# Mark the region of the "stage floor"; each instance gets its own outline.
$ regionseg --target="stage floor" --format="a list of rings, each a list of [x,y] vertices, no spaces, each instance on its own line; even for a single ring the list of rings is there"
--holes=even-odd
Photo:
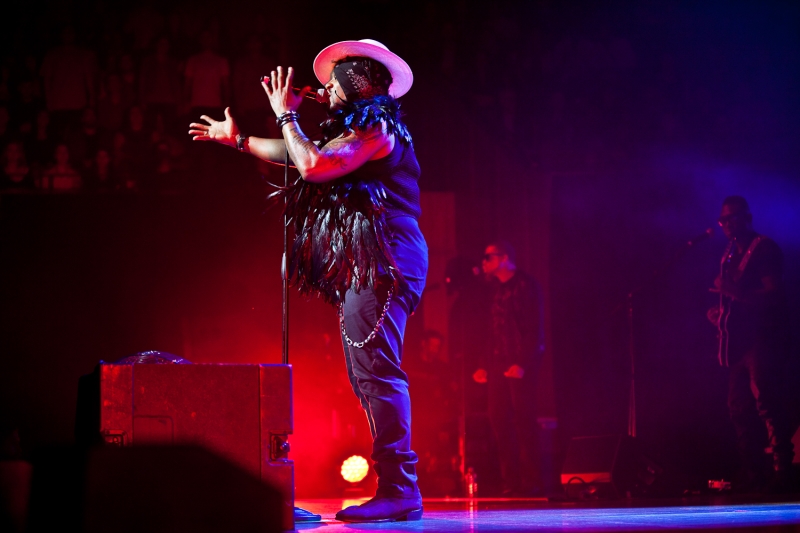
[[[345,506],[359,503],[365,500],[297,500],[298,506],[322,515],[322,523],[297,524],[298,531],[321,529],[328,533],[339,531],[426,531],[449,532],[501,532],[524,531],[557,532],[586,531],[726,531],[749,532],[753,531],[800,532],[800,504],[798,498],[775,498],[759,501],[718,496],[668,500],[635,500],[608,502],[549,502],[544,499],[480,499],[471,501],[460,499],[425,499],[424,504],[425,511],[422,521],[380,524],[347,524],[334,520],[335,513]]]

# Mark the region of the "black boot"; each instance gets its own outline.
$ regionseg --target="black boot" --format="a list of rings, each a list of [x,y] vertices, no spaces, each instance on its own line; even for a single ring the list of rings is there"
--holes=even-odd
[[[335,519],[346,522],[388,522],[421,520],[423,512],[421,496],[407,498],[383,496],[378,495],[361,505],[349,507],[337,513]]]

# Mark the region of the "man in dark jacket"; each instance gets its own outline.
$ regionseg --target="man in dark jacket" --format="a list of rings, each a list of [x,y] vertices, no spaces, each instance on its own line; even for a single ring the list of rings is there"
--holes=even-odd
[[[509,243],[500,241],[487,246],[482,264],[483,271],[495,285],[491,306],[491,341],[485,364],[472,375],[475,382],[488,384],[488,407],[490,422],[498,444],[504,496],[529,495],[541,488],[538,464],[539,460],[535,401],[539,366],[544,343],[542,301],[538,284],[532,277],[516,268],[516,253]]]

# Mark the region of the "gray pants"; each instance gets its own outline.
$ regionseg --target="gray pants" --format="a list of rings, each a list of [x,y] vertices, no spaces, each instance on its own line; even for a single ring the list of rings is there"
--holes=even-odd
[[[408,217],[397,217],[388,222],[393,235],[391,246],[394,257],[408,284],[408,289],[394,295],[382,326],[375,337],[362,348],[349,345],[343,337],[345,359],[350,382],[367,416],[373,440],[372,457],[378,477],[378,494],[383,496],[402,497],[419,497],[416,470],[417,456],[411,449],[411,413],[407,376],[401,368],[403,340],[407,319],[420,301],[427,271],[427,246],[415,219]],[[390,278],[384,275],[375,289],[367,289],[356,293],[351,290],[346,295],[343,308],[345,330],[352,341],[362,342],[373,330],[383,310],[391,283]]]

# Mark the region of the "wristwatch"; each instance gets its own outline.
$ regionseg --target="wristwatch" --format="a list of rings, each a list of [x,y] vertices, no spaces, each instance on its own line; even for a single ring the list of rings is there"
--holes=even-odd
[[[238,151],[243,152],[245,148],[244,144],[248,137],[243,135],[240,132],[236,137],[236,147]]]

